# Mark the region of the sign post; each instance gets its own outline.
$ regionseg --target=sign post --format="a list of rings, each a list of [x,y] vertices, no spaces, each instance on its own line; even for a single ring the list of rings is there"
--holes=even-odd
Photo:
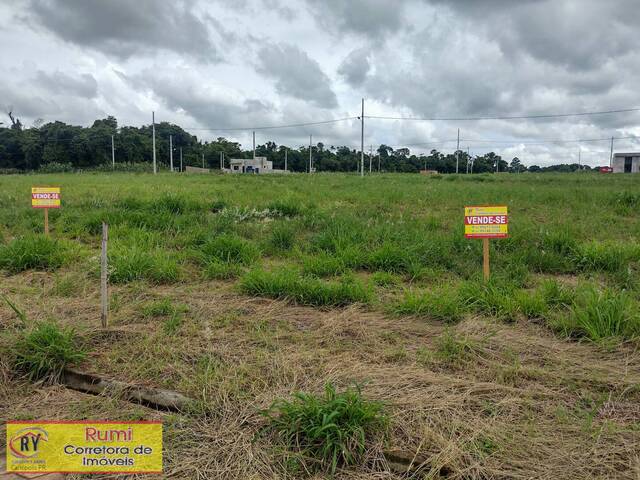
[[[466,238],[481,238],[483,241],[483,277],[485,282],[489,280],[490,272],[490,260],[489,239],[494,238],[506,238],[508,235],[508,211],[507,206],[470,206],[465,208],[465,217],[464,221]]]
[[[45,235],[49,235],[49,227],[48,210],[51,208],[60,208],[61,204],[61,187],[32,187],[31,192],[32,208],[39,208],[44,209],[44,231]]]

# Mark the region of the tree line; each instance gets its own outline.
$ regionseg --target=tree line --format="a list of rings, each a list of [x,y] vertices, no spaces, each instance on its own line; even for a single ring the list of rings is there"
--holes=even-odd
[[[137,127],[125,126],[119,127],[115,117],[96,120],[90,127],[75,126],[57,121],[46,124],[38,120],[31,128],[26,128],[9,112],[11,126],[0,126],[0,171],[70,170],[104,168],[112,165],[112,136],[115,149],[115,161],[119,168],[137,164],[152,164],[152,125]],[[408,148],[394,148],[381,144],[372,155],[365,153],[365,171],[371,162],[372,171],[397,172],[415,172],[429,170],[441,173],[456,173],[456,162],[460,173],[464,173],[471,168],[473,173],[496,172],[510,172],[575,171],[582,167],[577,164],[565,164],[546,167],[526,166],[516,157],[509,162],[493,152],[472,156],[463,151],[444,153],[434,149],[428,154],[413,155]],[[202,141],[174,124],[162,122],[155,125],[156,135],[156,157],[159,168],[168,168],[170,155],[169,137],[172,136],[174,167],[179,167],[181,153],[184,166],[202,166],[202,159],[207,168],[219,168],[222,153],[227,167],[229,158],[252,158],[253,150],[245,150],[239,143],[220,137],[212,141]],[[315,171],[356,172],[360,163],[360,151],[346,146],[328,146],[320,142],[310,147]],[[272,162],[275,169],[284,169],[286,155],[288,169],[295,172],[307,172],[309,165],[309,145],[292,148],[269,141],[256,147],[256,155],[265,157]]]

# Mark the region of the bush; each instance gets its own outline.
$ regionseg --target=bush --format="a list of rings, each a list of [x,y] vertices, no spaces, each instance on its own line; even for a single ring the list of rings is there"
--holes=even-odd
[[[334,474],[338,468],[353,465],[360,462],[372,437],[383,433],[389,422],[383,410],[383,405],[379,402],[364,399],[359,389],[349,389],[338,394],[333,386],[327,385],[323,396],[298,392],[294,394],[292,400],[278,400],[263,414],[268,420],[267,431],[275,433],[276,437],[295,455],[295,459],[308,471],[323,471]]]
[[[403,299],[396,302],[391,306],[392,312],[402,315],[412,315],[425,316],[449,323],[453,323],[459,321],[463,315],[462,302],[455,291],[443,289],[437,292],[426,292],[416,293],[409,290],[405,291]]]
[[[129,248],[116,249],[109,259],[110,269],[109,277],[111,282],[115,284],[122,283],[126,283],[137,280],[146,280],[160,284],[172,283],[178,281],[179,277],[179,271],[177,262],[168,256],[167,252],[158,251],[156,250],[150,251],[136,246]]]
[[[258,248],[253,244],[237,236],[228,234],[224,234],[206,242],[200,249],[205,264],[214,261],[239,264],[240,265],[250,265],[256,262],[260,256]]]
[[[74,168],[72,164],[68,163],[51,162],[41,165],[38,170],[39,173],[60,173],[73,172]]]
[[[57,381],[60,377],[64,368],[81,362],[86,356],[85,351],[77,345],[74,332],[70,329],[64,329],[52,322],[37,323],[34,328],[15,343],[15,367],[17,371],[23,373],[31,380]]]
[[[68,262],[70,258],[70,248],[67,244],[44,235],[34,234],[15,239],[6,246],[0,246],[0,267],[13,273],[17,273],[28,269],[45,270],[53,270],[62,266]]]
[[[275,272],[268,272],[261,270],[254,270],[249,272],[241,279],[240,288],[244,293],[271,298],[286,299],[305,305],[324,306],[343,306],[355,303],[368,303],[371,299],[371,291],[354,278],[343,278],[338,281],[324,281],[316,278],[300,276],[297,272],[290,270],[282,270]]]
[[[631,339],[640,335],[640,316],[636,305],[626,292],[614,292],[607,290],[601,292],[593,288],[586,288],[576,300],[568,316],[559,317],[555,322],[555,326],[568,336],[585,337],[597,341],[613,337]]]

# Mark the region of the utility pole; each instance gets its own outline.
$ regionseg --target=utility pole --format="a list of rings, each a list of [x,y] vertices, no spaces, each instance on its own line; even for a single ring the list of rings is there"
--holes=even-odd
[[[364,98],[362,98],[361,121],[361,156],[360,169],[361,177],[364,177]]]
[[[579,147],[578,154],[578,160],[579,170],[582,170],[581,165],[581,150]]]
[[[204,153],[202,153],[202,166],[203,170],[205,168],[205,164]]]
[[[287,171],[287,160],[288,149],[285,147],[284,168],[284,170]]]
[[[112,134],[111,138],[112,154],[112,166],[115,171],[115,154],[114,141],[114,137]]]
[[[469,146],[467,149],[467,154],[466,169],[466,173],[469,174],[469,165],[470,161]]]
[[[380,173],[380,153],[378,153],[378,173]]]
[[[173,174],[174,171],[173,160],[173,152],[172,139],[172,135],[169,136],[170,144],[170,170]]]
[[[310,135],[309,154],[309,173],[311,173],[312,169],[312,135]]]
[[[614,144],[614,138],[612,135],[611,142],[610,158],[610,162],[609,167],[612,167],[613,152]]]
[[[152,136],[153,158],[153,170],[154,174],[157,174],[156,150],[155,128],[155,112],[152,112]]]
[[[183,170],[183,155],[182,146],[180,149],[180,172],[184,171]]]
[[[499,173],[499,160],[496,155],[496,173]]]
[[[253,159],[255,162],[256,154],[255,137],[255,131],[253,131]]]
[[[457,140],[456,159],[456,174],[460,173],[459,172],[459,152],[460,134],[460,130],[458,127],[457,134]]]

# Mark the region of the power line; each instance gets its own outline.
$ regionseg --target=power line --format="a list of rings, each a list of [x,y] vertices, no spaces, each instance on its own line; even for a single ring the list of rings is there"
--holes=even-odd
[[[389,120],[431,121],[468,121],[491,120],[505,120],[528,119],[557,118],[580,116],[586,116],[636,112],[640,111],[640,107],[638,108],[618,109],[614,110],[582,112],[572,113],[550,114],[517,115],[495,116],[461,117],[433,117],[429,118],[411,117],[376,116],[367,115],[366,118],[372,119]]]
[[[498,144],[509,144],[518,145],[522,144],[527,145],[538,145],[562,143],[581,143],[605,141],[610,141],[612,137],[605,138],[579,139],[564,140],[560,139],[555,139],[535,141],[502,140],[476,139],[463,139],[464,142],[491,143]],[[640,139],[640,137],[634,136],[628,136],[624,137],[614,137],[615,140]]]
[[[243,131],[264,130],[288,128],[292,128],[308,126],[312,126],[336,123],[351,120],[357,120],[361,118],[354,116],[322,121],[280,125],[262,126],[232,127],[233,128],[201,127],[182,127],[184,131],[191,130],[220,131]]]

